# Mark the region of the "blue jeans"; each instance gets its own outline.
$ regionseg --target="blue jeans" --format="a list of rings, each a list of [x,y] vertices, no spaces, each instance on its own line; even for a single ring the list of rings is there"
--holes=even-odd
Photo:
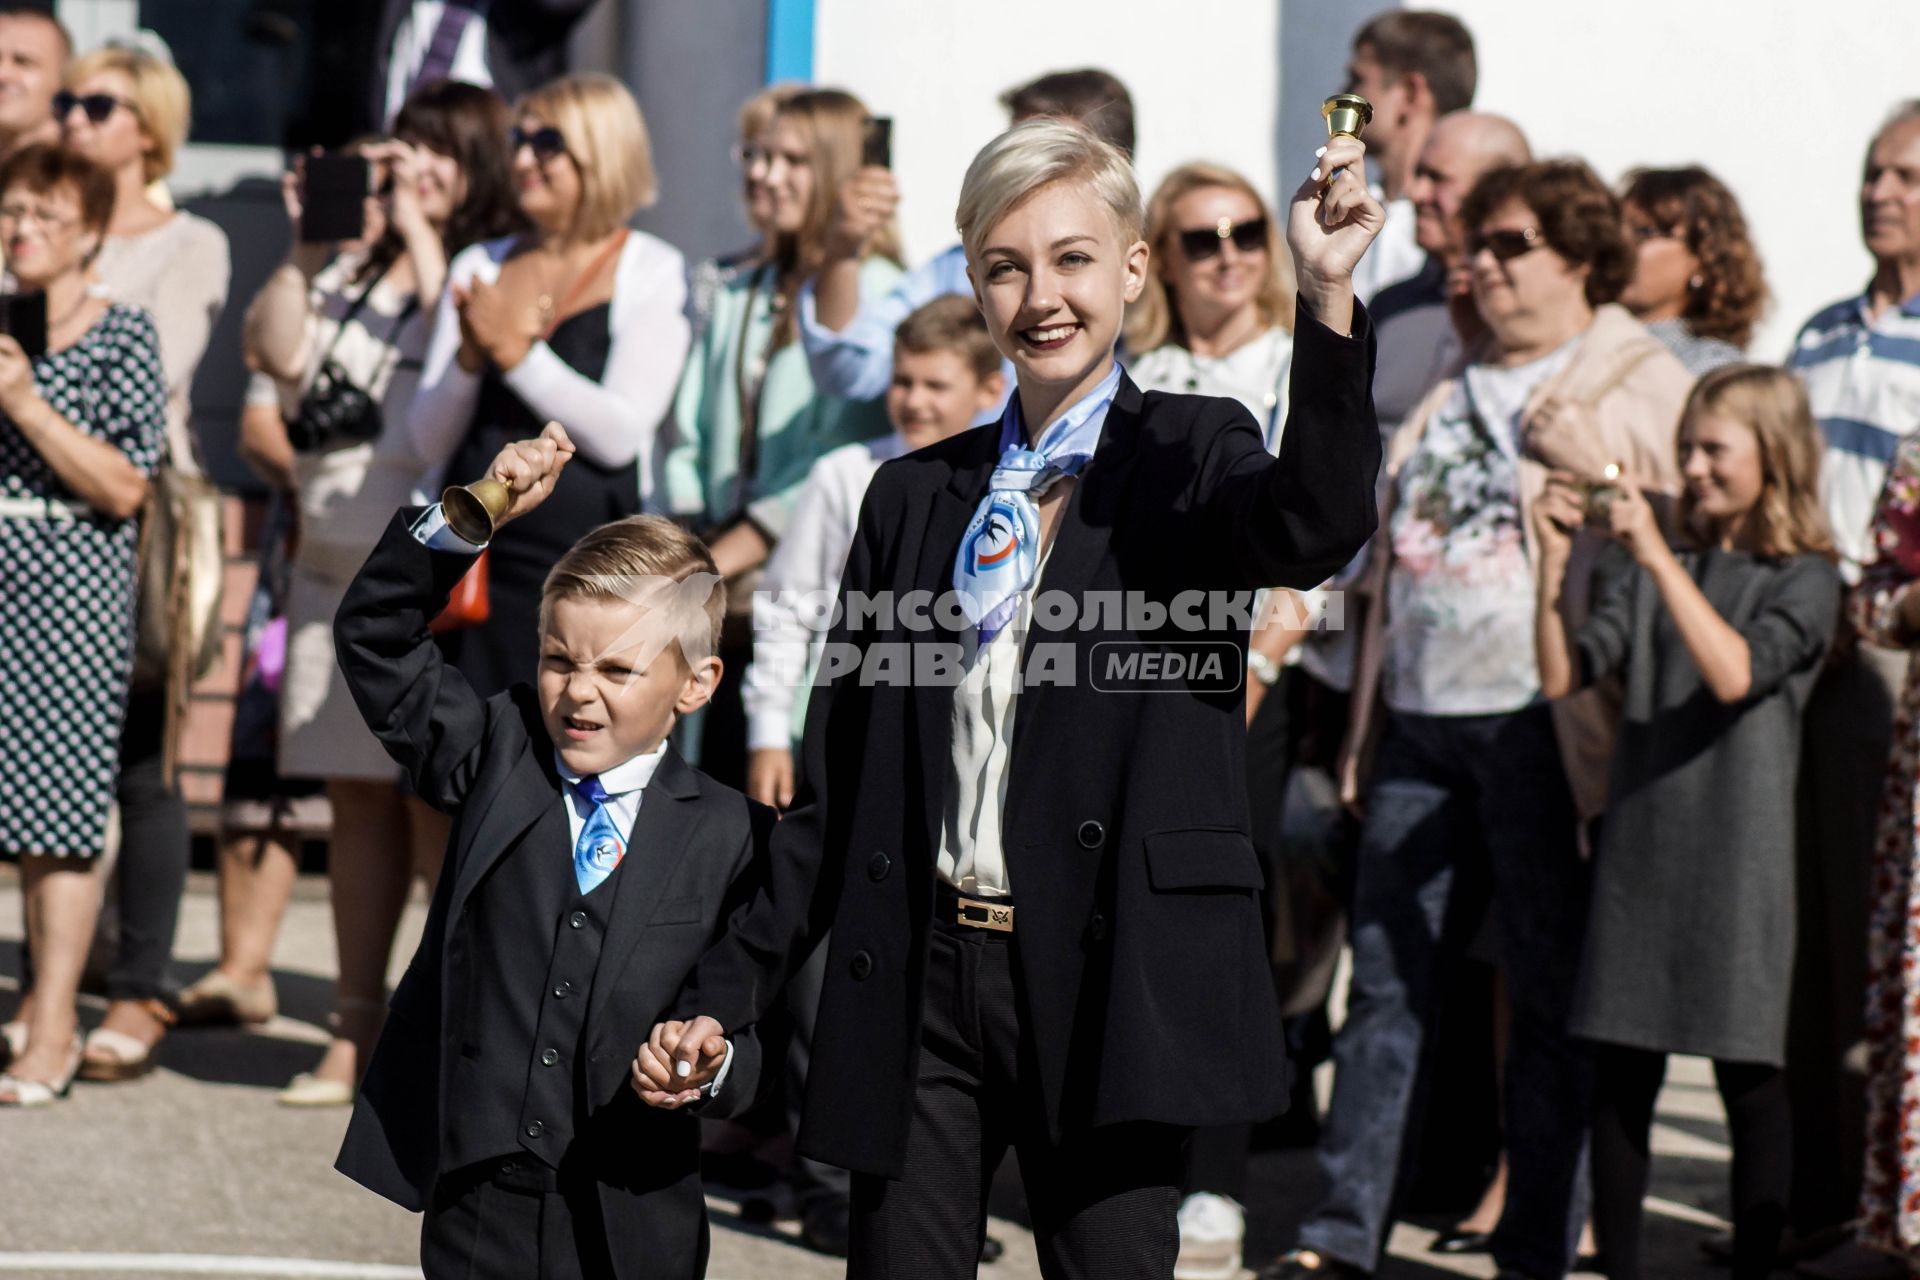
[[[1465,947],[1490,892],[1511,1000],[1512,1029],[1504,1073],[1503,1115],[1510,1172],[1505,1212],[1493,1240],[1498,1265],[1544,1280],[1559,1280],[1570,1262],[1569,1209],[1589,1114],[1592,1069],[1587,1051],[1565,1031],[1583,943],[1589,889],[1588,865],[1578,854],[1575,815],[1548,709],[1541,705],[1501,716],[1427,717],[1392,713],[1377,756],[1359,850],[1352,923],[1353,968],[1348,1016],[1334,1044],[1335,1088],[1318,1152],[1330,1188],[1299,1231],[1301,1246],[1372,1273],[1387,1232],[1405,1137],[1420,1119],[1419,1065],[1424,1044],[1444,1004],[1449,969]]]

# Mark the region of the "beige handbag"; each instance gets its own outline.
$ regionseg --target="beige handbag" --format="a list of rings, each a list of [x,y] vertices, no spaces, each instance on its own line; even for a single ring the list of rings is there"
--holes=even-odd
[[[220,608],[224,581],[223,500],[218,488],[206,477],[164,465],[153,475],[142,516],[137,589],[137,615],[133,688],[167,692],[167,720],[163,766],[168,781],[173,777],[181,722],[192,684],[212,671],[221,651]]]

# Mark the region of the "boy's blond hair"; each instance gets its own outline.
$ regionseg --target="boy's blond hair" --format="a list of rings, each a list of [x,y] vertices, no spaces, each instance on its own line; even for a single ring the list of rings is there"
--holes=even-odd
[[[1143,239],[1144,218],[1141,196],[1132,166],[1125,154],[1078,124],[1050,118],[1036,118],[1014,126],[987,144],[975,157],[965,176],[956,212],[956,225],[969,259],[977,261],[991,232],[1013,209],[1040,190],[1056,182],[1071,181],[1085,184],[1112,216],[1125,246]]]
[[[634,516],[598,527],[579,539],[554,566],[543,583],[539,623],[543,635],[548,627],[550,607],[555,601],[569,599],[611,600],[644,606],[650,615],[664,608],[665,629],[657,634],[674,640],[689,667],[718,651],[727,593],[708,548],[700,539],[660,516]]]

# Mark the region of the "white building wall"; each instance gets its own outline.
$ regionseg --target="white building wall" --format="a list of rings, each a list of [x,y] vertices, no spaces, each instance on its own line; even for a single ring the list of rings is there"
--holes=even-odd
[[[1480,106],[1515,117],[1543,155],[1581,155],[1611,182],[1637,164],[1705,163],[1733,187],[1752,221],[1776,300],[1753,347],[1756,357],[1778,359],[1801,321],[1819,305],[1861,287],[1871,266],[1858,241],[1857,177],[1869,136],[1894,101],[1920,94],[1920,4],[1899,0],[1614,0],[1602,5],[1541,4],[1533,0],[1441,0],[1473,29],[1481,54]],[[911,259],[919,261],[952,241],[952,203],[967,160],[1005,122],[995,99],[1003,89],[1047,70],[1098,64],[1123,78],[1135,94],[1141,128],[1138,160],[1146,187],[1183,159],[1208,158],[1234,165],[1275,196],[1295,185],[1321,135],[1316,104],[1339,85],[1349,34],[1382,4],[1325,0],[1155,0],[973,0],[953,5],[895,0],[817,0],[816,81],[847,87],[896,122],[896,164],[905,196],[901,217]]]

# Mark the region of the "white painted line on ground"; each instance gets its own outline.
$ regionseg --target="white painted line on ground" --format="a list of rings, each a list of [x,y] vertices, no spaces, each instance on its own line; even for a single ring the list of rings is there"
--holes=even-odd
[[[49,1252],[0,1253],[0,1272],[130,1272],[138,1274],[208,1275],[294,1277],[303,1280],[421,1280],[422,1270],[414,1266],[305,1259],[202,1254],[160,1254]]]
[[[1730,1231],[1732,1224],[1727,1220],[1695,1207],[1649,1194],[1643,1202],[1647,1211],[1661,1216],[1718,1231]]]

